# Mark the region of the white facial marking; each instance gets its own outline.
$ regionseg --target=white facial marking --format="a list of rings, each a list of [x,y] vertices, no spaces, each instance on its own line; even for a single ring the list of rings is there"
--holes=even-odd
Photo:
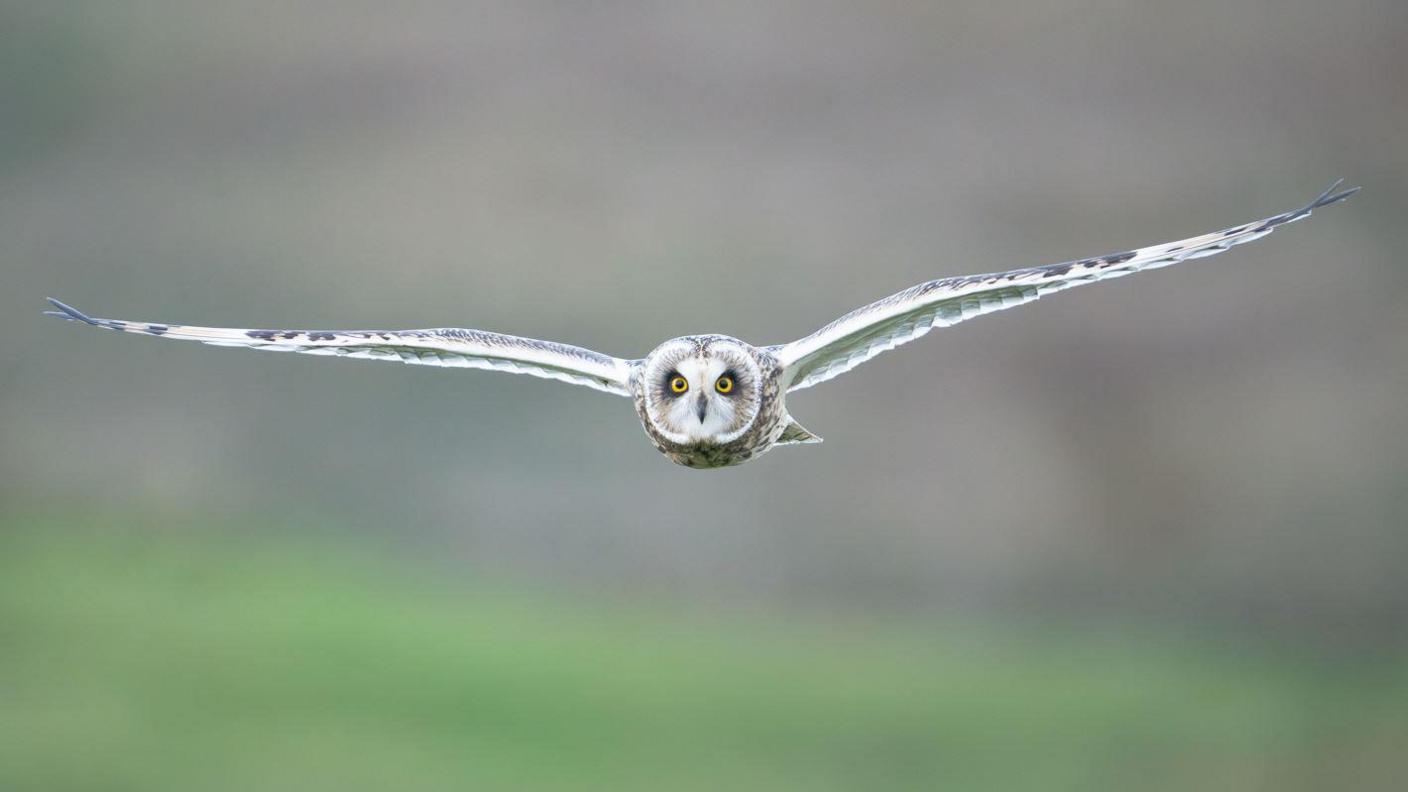
[[[651,422],[670,441],[682,444],[710,443],[723,444],[735,439],[748,429],[757,414],[757,390],[760,372],[745,349],[734,349],[725,344],[715,344],[707,354],[698,354],[692,347],[680,348],[667,345],[658,350],[659,357],[648,373],[652,383],[647,392]],[[718,380],[727,373],[733,374],[734,386],[728,394],[718,393]],[[689,385],[683,394],[675,394],[668,384],[675,375],[683,377]]]
[[[716,389],[716,381],[730,368],[723,360],[691,358],[678,362],[674,369],[689,382],[689,390],[681,396],[675,397],[666,406],[665,412],[673,429],[694,441],[715,441],[727,434],[734,425],[737,407],[736,398],[719,394]]]

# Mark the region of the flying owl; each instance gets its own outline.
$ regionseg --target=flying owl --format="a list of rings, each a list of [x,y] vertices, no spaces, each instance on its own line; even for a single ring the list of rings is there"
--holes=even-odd
[[[393,331],[322,331],[216,328],[94,318],[56,300],[46,314],[107,329],[224,346],[521,373],[585,386],[632,399],[642,425],[654,446],[672,461],[691,468],[715,468],[742,464],[777,446],[822,442],[791,417],[784,402],[790,393],[825,382],[886,351],[927,334],[933,327],[946,327],[977,316],[1027,303],[1052,292],[1208,256],[1265,236],[1277,227],[1308,216],[1312,210],[1349,198],[1358,188],[1338,191],[1339,181],[1304,207],[1258,221],[1167,244],[1088,259],[1003,272],[930,280],[860,308],[789,344],[757,347],[726,335],[694,335],[667,340],[642,359],[628,360],[573,346],[470,329],[449,328]]]

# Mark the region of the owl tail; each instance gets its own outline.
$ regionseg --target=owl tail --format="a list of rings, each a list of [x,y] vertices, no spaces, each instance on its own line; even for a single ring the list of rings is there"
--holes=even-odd
[[[781,436],[777,441],[775,445],[806,444],[822,443],[823,439],[804,428],[788,415],[787,423]]]

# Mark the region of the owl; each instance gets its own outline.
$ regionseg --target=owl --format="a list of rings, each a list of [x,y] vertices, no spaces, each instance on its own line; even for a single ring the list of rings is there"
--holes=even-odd
[[[686,336],[665,341],[642,359],[624,359],[569,345],[470,329],[327,331],[218,328],[93,318],[55,299],[46,314],[105,329],[231,347],[521,373],[575,384],[630,398],[650,442],[671,461],[690,468],[718,468],[742,464],[777,446],[818,443],[822,440],[791,417],[785,404],[788,394],[825,382],[882,353],[942,327],[1029,302],[1058,291],[1215,254],[1266,235],[1279,226],[1304,218],[1313,210],[1349,198],[1358,188],[1338,191],[1338,182],[1307,205],[1272,217],[1172,243],[1064,263],[986,274],[943,278],[922,283],[850,312],[802,339],[783,345],[755,346],[729,336],[713,334]]]

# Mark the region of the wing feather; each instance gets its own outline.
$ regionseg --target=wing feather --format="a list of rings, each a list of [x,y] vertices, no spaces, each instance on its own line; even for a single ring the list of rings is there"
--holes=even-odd
[[[916,285],[847,314],[810,335],[792,343],[768,348],[782,361],[787,390],[799,390],[827,381],[886,351],[923,336],[935,327],[946,327],[971,318],[1020,305],[1064,289],[1214,255],[1232,247],[1264,237],[1277,227],[1307,217],[1313,210],[1345,199],[1358,192],[1358,187],[1337,192],[1339,181],[1302,208],[1250,223],[1179,241],[1093,258],[1003,272],[939,279]]]
[[[361,359],[402,361],[407,364],[506,371],[572,383],[628,397],[631,362],[574,346],[470,329],[446,328],[411,330],[326,331],[219,328],[93,318],[53,298],[49,299],[56,309],[45,314],[105,329],[222,346]]]

